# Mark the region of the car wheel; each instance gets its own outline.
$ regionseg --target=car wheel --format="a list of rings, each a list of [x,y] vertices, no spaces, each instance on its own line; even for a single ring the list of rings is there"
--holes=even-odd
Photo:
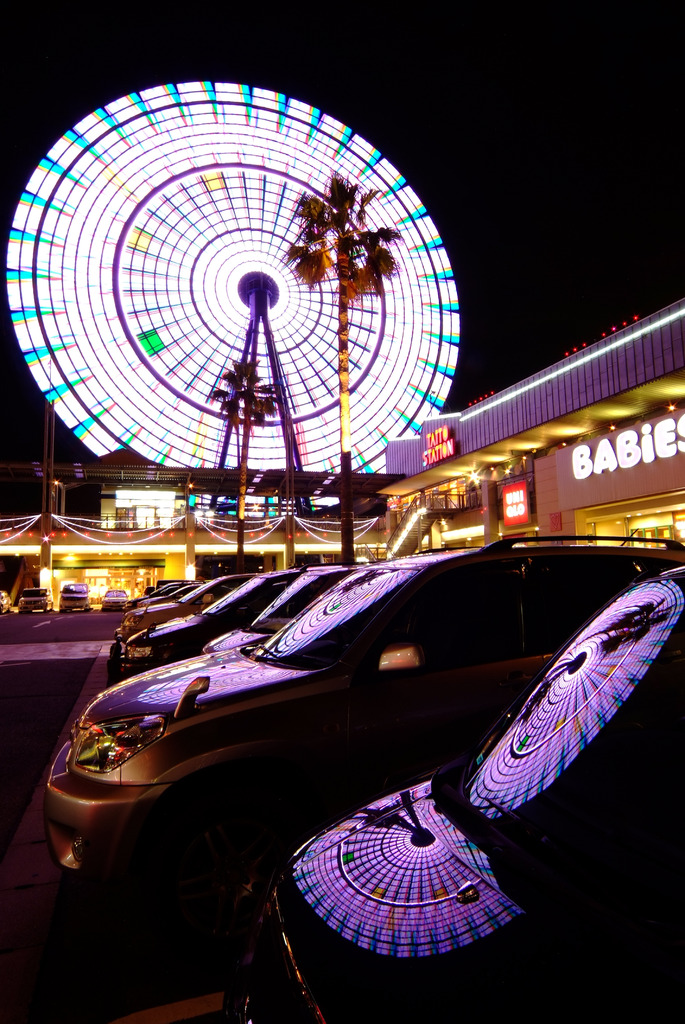
[[[283,850],[282,841],[269,824],[254,817],[237,816],[208,821],[183,849],[177,864],[176,891],[179,908],[184,919],[193,929],[217,937],[239,936],[246,932],[259,899]]]
[[[186,822],[175,835],[167,833],[157,846],[151,866],[166,890],[166,897],[172,896],[180,917],[192,930],[213,938],[234,938],[245,934],[262,893],[269,882],[273,871],[284,851],[285,846],[280,830],[267,816],[263,817],[249,806],[232,809],[208,808],[191,816],[193,821],[183,816],[179,819]],[[159,864],[166,866],[165,877],[159,878]]]

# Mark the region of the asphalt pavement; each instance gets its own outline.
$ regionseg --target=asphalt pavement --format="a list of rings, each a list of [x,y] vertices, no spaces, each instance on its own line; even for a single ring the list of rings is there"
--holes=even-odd
[[[166,937],[145,927],[150,908],[143,893],[132,896],[131,883],[126,891],[86,883],[62,873],[49,858],[43,827],[42,800],[50,765],[68,736],[71,723],[88,699],[106,686],[106,663],[110,642],[92,641],[1,645],[0,664],[10,662],[13,668],[46,659],[63,668],[65,662],[91,660],[85,681],[64,720],[64,725],[18,824],[6,846],[0,868],[0,1024],[71,1024],[75,1019],[85,1024],[168,1024],[190,1020],[203,1024],[220,1020],[222,994],[215,981],[222,973],[222,950],[206,956],[191,941],[185,958],[192,971],[193,949],[198,956],[191,985],[174,984],[176,970],[172,962],[184,953],[178,938],[168,934],[169,950],[163,948]],[[159,960],[170,957],[168,985],[159,980]],[[13,809],[3,806],[2,820],[14,822]],[[182,996],[187,990],[194,992],[189,999]],[[109,956],[113,947],[119,956]]]
[[[1,661],[19,664],[23,661],[68,659],[76,654],[79,659],[92,658],[92,667],[58,738],[51,757],[46,765],[0,864],[0,975],[2,979],[2,1002],[0,1006],[0,1021],[4,1024],[27,1024],[35,987],[61,881],[62,872],[53,865],[48,853],[43,826],[43,791],[52,760],[68,737],[71,722],[86,701],[106,685],[106,662],[109,645],[94,640],[81,643],[15,644],[1,646],[0,655]]]

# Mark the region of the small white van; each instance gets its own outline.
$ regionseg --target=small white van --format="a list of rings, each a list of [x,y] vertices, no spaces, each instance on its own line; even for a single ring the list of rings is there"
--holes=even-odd
[[[77,610],[90,611],[91,607],[89,597],[89,589],[87,584],[83,583],[66,583],[62,588],[60,595],[59,606],[59,612],[63,612]]]

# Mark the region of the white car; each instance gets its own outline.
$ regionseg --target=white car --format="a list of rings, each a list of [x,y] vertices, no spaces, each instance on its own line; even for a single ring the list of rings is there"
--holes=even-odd
[[[63,586],[60,594],[59,609],[60,613],[74,610],[91,611],[89,595],[89,589],[87,583],[68,583]]]

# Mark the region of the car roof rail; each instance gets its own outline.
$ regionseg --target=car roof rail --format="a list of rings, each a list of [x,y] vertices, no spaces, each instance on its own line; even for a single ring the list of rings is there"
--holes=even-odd
[[[511,537],[501,538],[486,545],[484,549],[489,552],[506,551],[529,544],[549,543],[561,545],[565,542],[581,542],[598,546],[605,544],[614,544],[619,546],[659,547],[669,550],[685,552],[685,546],[682,542],[668,538],[648,538],[617,536],[578,535],[566,535],[557,534],[549,536],[539,535],[532,537]]]

